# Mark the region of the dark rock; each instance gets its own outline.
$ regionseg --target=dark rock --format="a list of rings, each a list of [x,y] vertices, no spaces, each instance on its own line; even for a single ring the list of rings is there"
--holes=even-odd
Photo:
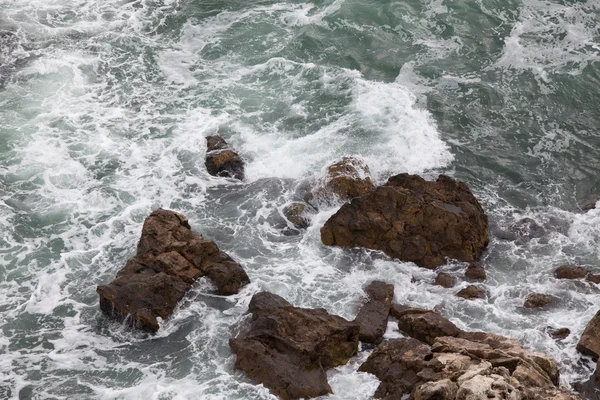
[[[436,285],[441,286],[445,288],[450,288],[454,287],[455,283],[455,279],[449,274],[444,272],[440,272],[436,277],[434,283]]]
[[[223,138],[217,135],[207,137],[207,150],[205,162],[205,165],[209,174],[215,176],[234,178],[240,180],[244,180],[244,163],[240,156],[236,152],[229,148],[227,144]]]
[[[405,261],[411,261],[420,266],[432,269],[444,263],[446,257],[468,262],[475,261],[488,243],[487,217],[477,200],[465,184],[442,174],[436,182],[428,182],[415,175],[401,174],[390,178],[386,184],[344,205],[325,224],[321,230],[321,238],[324,244],[346,247],[360,247],[384,251],[387,255]]]
[[[405,315],[416,314],[421,314],[433,312],[433,311],[427,309],[417,308],[396,304],[392,304],[390,311],[390,315],[397,319],[399,319]]]
[[[577,266],[572,266],[564,265],[559,267],[555,270],[554,275],[558,279],[580,279],[585,278],[588,273],[587,269],[583,267]]]
[[[591,282],[595,284],[600,284],[600,274],[596,274],[588,273],[585,280]]]
[[[569,336],[571,332],[570,329],[566,328],[561,328],[557,329],[554,329],[549,332],[550,336],[555,339],[564,339]]]
[[[478,280],[482,281],[486,279],[487,277],[486,273],[483,267],[477,263],[471,263],[467,268],[465,272],[465,277],[472,280]]]
[[[299,202],[294,202],[289,204],[283,208],[282,212],[286,219],[297,229],[304,229],[310,226],[311,220],[310,215],[316,211],[312,207],[305,203]]]
[[[590,199],[584,202],[581,206],[581,210],[585,212],[596,208],[596,205],[599,200],[600,202],[600,198],[593,198],[595,199]]]
[[[306,198],[307,202],[316,207],[322,204],[330,205],[338,203],[339,201],[344,202],[361,196],[375,189],[369,168],[362,160],[354,157],[345,157],[331,164],[327,169],[325,177],[318,182],[315,188],[308,192]]]
[[[387,327],[388,317],[394,292],[394,286],[380,281],[373,281],[365,290],[368,300],[361,308],[354,321],[360,325],[360,333],[359,340],[363,342],[376,344],[380,343]]]
[[[157,317],[168,318],[183,295],[190,289],[193,282],[201,276],[209,277],[221,295],[236,294],[242,287],[250,282],[243,268],[224,252],[220,251],[214,242],[205,239],[198,233],[192,232],[186,218],[180,214],[169,210],[157,209],[144,222],[136,256],[131,258],[110,284],[98,286],[97,291],[100,296],[100,307],[106,315],[122,320],[130,315],[132,324],[148,331],[155,332],[159,328]]]
[[[530,293],[527,297],[524,303],[524,308],[538,308],[546,306],[554,300],[554,297],[550,295],[537,293]]]
[[[586,327],[577,345],[576,350],[586,355],[591,356],[595,360],[599,359],[600,353],[600,311],[598,311],[590,321]]]
[[[485,298],[486,296],[486,291],[477,287],[477,286],[474,285],[470,285],[460,290],[456,295],[459,297],[470,300],[473,299]]]
[[[411,314],[405,314],[398,319],[398,325],[399,329],[414,338],[431,345],[437,337],[446,336],[456,336],[462,331],[455,326],[452,322],[439,314],[435,312],[427,312],[429,313]]]
[[[270,293],[258,293],[252,299],[249,308],[253,315],[251,325],[248,331],[229,341],[232,352],[236,355],[235,367],[246,373],[249,377],[262,383],[281,399],[311,398],[331,393],[325,370],[346,363],[358,350],[359,326],[340,317],[328,314],[324,309],[306,309],[294,307],[282,298]]]

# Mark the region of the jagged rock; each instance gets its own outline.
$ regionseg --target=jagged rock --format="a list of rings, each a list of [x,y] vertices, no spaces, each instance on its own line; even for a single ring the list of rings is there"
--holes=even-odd
[[[237,293],[241,287],[249,283],[249,279],[243,268],[224,252],[220,251],[215,243],[202,237],[199,233],[192,232],[187,219],[182,215],[173,211],[156,209],[145,220],[135,256],[131,258],[110,284],[98,286],[97,291],[100,296],[100,308],[107,315],[121,320],[129,316],[133,325],[152,332],[159,330],[157,318],[165,319],[170,316],[178,302],[191,287],[192,283],[201,276],[209,277],[221,295],[229,295]]]
[[[252,321],[248,331],[229,341],[232,352],[236,355],[235,367],[243,371],[249,377],[261,383],[282,399],[312,398],[331,393],[325,370],[346,363],[358,350],[359,326],[338,316],[331,315],[322,309],[306,309],[294,307],[281,297],[267,292],[262,292],[253,296],[248,309],[252,314]]]
[[[432,269],[444,263],[446,257],[468,262],[475,261],[488,243],[487,217],[477,200],[465,184],[442,174],[436,182],[429,182],[415,175],[401,174],[390,178],[386,184],[342,206],[325,224],[320,231],[323,244],[347,247],[360,247],[383,251],[389,256],[405,261],[411,261],[420,266]]]
[[[440,272],[436,277],[434,283],[436,285],[441,286],[445,288],[450,288],[454,287],[455,283],[455,279],[449,274],[444,272]]]
[[[365,290],[368,300],[361,308],[355,320],[360,327],[360,333],[359,340],[363,342],[376,344],[381,342],[386,329],[392,300],[394,292],[394,286],[380,281],[373,281]]]
[[[431,345],[437,337],[448,336],[456,336],[462,331],[455,326],[452,322],[439,314],[434,312],[428,312],[426,313],[421,313],[405,314],[398,319],[398,325],[399,329],[414,338]]]
[[[482,281],[486,279],[487,277],[486,273],[483,267],[478,263],[471,263],[467,268],[465,272],[465,277],[469,279]]]
[[[414,400],[454,400],[458,389],[458,385],[449,379],[443,379],[435,382],[426,382],[418,386],[414,394]]]
[[[344,202],[361,196],[375,189],[374,183],[370,173],[369,167],[360,159],[353,157],[343,157],[343,158],[331,164],[327,169],[326,175],[318,181],[315,187],[307,193],[306,199],[308,203],[316,207],[322,204],[331,205],[340,202]]]
[[[283,208],[282,212],[286,219],[297,229],[304,229],[310,226],[311,220],[310,215],[315,211],[312,207],[305,203],[299,202],[292,202]]]
[[[433,311],[427,309],[417,308],[407,306],[398,304],[392,304],[390,311],[390,315],[397,319],[399,319],[405,315],[429,313]]]
[[[478,286],[472,285],[470,285],[460,290],[456,295],[459,297],[469,300],[483,298],[487,297],[486,296],[486,291],[477,287]]]
[[[240,156],[228,146],[224,139],[221,136],[216,135],[207,137],[207,151],[205,161],[205,165],[209,174],[214,176],[229,177],[240,180],[244,180],[244,163]]]
[[[585,280],[591,282],[595,284],[600,284],[600,274],[596,274],[588,273]]]
[[[555,270],[554,275],[557,279],[580,279],[585,278],[588,273],[587,269],[583,267],[579,266],[574,266],[564,265],[559,267]]]
[[[549,304],[554,300],[553,296],[547,294],[535,293],[530,293],[527,297],[524,303],[524,308],[538,308],[543,307]]]
[[[567,337],[571,334],[571,332],[569,328],[561,328],[557,329],[554,329],[549,332],[550,336],[555,339],[563,339]]]
[[[600,311],[598,311],[590,321],[586,327],[576,347],[578,351],[586,355],[590,356],[596,361],[600,356]]]

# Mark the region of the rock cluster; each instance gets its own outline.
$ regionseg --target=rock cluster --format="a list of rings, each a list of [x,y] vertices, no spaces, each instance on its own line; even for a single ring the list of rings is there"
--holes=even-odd
[[[243,268],[229,256],[220,250],[215,243],[192,231],[187,219],[177,212],[157,208],[145,220],[135,256],[130,259],[112,282],[107,285],[98,286],[97,291],[100,297],[100,307],[107,316],[122,320],[129,316],[132,325],[155,333],[159,328],[157,317],[164,319],[170,316],[178,302],[191,287],[192,283],[201,276],[208,276],[216,287],[219,294],[224,295],[236,294],[244,285],[249,284],[249,279]]]
[[[446,257],[469,262],[476,261],[488,242],[488,221],[482,207],[466,185],[443,174],[433,183],[414,175],[400,174],[390,178],[386,184],[342,206],[325,224],[320,231],[323,244],[347,247],[360,247],[377,250],[381,250],[390,256],[405,261],[411,261],[422,267],[434,268],[444,263]]]
[[[221,136],[215,135],[206,137],[207,143],[207,151],[205,161],[205,165],[209,174],[214,176],[227,177],[242,180],[244,179],[244,162],[238,154],[230,148],[224,139]]]

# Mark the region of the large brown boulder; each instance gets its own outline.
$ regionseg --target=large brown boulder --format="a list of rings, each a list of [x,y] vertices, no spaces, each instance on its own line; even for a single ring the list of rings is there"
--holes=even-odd
[[[314,188],[307,193],[306,198],[307,202],[316,207],[322,204],[329,205],[347,201],[361,196],[375,189],[374,183],[370,173],[369,167],[360,159],[353,157],[343,157],[343,158],[331,164],[327,169],[325,176],[320,179]]]
[[[331,315],[322,309],[306,309],[294,307],[281,297],[267,292],[255,294],[249,305],[249,311],[252,315],[252,321],[249,329],[236,338],[230,339],[229,343],[232,351],[236,356],[235,367],[243,371],[251,378],[261,383],[282,399],[312,398],[331,393],[331,388],[327,381],[326,369],[345,364],[358,350],[359,326],[338,316]]]
[[[240,180],[244,180],[244,163],[241,157],[229,147],[225,140],[221,136],[216,135],[207,137],[207,151],[205,161],[205,165],[209,174],[215,176],[228,177]]]
[[[580,279],[585,278],[588,273],[587,269],[583,267],[579,266],[574,266],[564,265],[559,267],[555,270],[554,275],[557,279]]]
[[[431,345],[437,337],[448,336],[456,336],[462,331],[449,320],[436,312],[430,312],[405,314],[398,318],[398,328],[412,337],[426,343]]]
[[[402,174],[390,177],[386,184],[342,206],[325,224],[320,231],[323,244],[347,247],[360,247],[383,251],[390,256],[405,261],[411,261],[422,267],[434,268],[444,263],[446,257],[469,262],[477,260],[488,242],[488,221],[482,207],[466,185],[442,174],[435,182],[426,181],[415,175]]]
[[[367,302],[363,305],[359,311],[355,321],[360,327],[360,332],[359,339],[363,342],[377,344],[381,341],[386,330],[389,314],[394,292],[394,286],[380,281],[375,281],[368,285],[365,291],[367,295]]]
[[[136,256],[131,258],[110,284],[98,286],[97,291],[100,297],[100,308],[106,315],[121,320],[130,315],[132,325],[153,332],[159,330],[158,317],[165,319],[170,316],[178,302],[191,287],[192,283],[201,276],[209,276],[220,295],[229,295],[237,293],[241,287],[249,283],[249,279],[243,268],[224,252],[220,251],[215,243],[192,231],[187,219],[182,215],[173,211],[156,209],[144,222]]]
[[[596,361],[600,356],[600,311],[598,311],[590,321],[586,327],[576,347],[578,351],[586,355],[590,356]]]

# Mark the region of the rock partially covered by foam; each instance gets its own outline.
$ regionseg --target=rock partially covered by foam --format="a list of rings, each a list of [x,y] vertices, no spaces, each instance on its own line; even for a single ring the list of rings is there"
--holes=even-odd
[[[316,186],[307,194],[306,199],[309,203],[316,207],[323,204],[329,205],[350,200],[362,196],[376,188],[370,173],[369,167],[360,159],[353,157],[343,157],[343,158],[331,164],[327,169],[325,176],[318,181]]]
[[[157,318],[167,319],[172,313],[178,302],[191,287],[192,283],[201,276],[209,277],[221,295],[229,295],[237,293],[242,287],[249,283],[249,279],[243,268],[229,256],[220,250],[214,242],[204,238],[198,233],[192,231],[187,219],[182,215],[173,211],[158,209],[149,214],[144,223],[136,255],[131,258],[110,284],[98,286],[97,291],[100,296],[100,308],[107,316],[122,320],[131,315],[131,325],[155,333],[159,328]]]
[[[206,137],[207,143],[207,150],[205,163],[208,173],[214,176],[228,177],[240,180],[244,180],[244,163],[241,157],[229,147],[225,140],[221,136],[215,135]]]
[[[433,183],[414,175],[400,174],[390,178],[386,184],[342,206],[325,224],[320,231],[323,244],[345,247],[360,247],[383,251],[390,256],[405,261],[411,261],[422,267],[434,268],[444,263],[446,257],[469,262],[477,260],[488,242],[488,219],[479,203],[466,185],[443,174]]]
[[[235,367],[245,372],[247,376],[261,383],[282,399],[312,398],[331,393],[331,388],[327,381],[326,369],[345,364],[358,350],[359,326],[338,316],[331,315],[322,309],[307,309],[295,307],[279,296],[266,292],[255,294],[249,305],[249,312],[253,314],[250,329],[229,341],[232,352],[236,355]]]

